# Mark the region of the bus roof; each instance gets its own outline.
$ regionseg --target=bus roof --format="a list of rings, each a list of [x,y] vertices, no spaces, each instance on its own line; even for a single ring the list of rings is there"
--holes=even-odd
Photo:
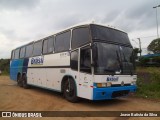
[[[71,29],[72,29],[83,26],[97,25],[99,26],[106,27],[116,30],[126,33],[126,32],[122,30],[108,25],[109,26],[101,25],[103,24],[99,24],[95,23],[97,24],[93,23],[84,23],[86,24],[83,23],[81,24],[77,24],[64,29],[58,31],[53,34],[54,35],[55,35],[68,30]]]
[[[107,25],[109,26],[102,25],[102,24],[88,23],[79,23],[81,24],[77,24],[64,29],[56,31],[56,32],[51,35],[38,40],[35,40],[24,45],[18,47],[14,49],[14,50],[22,47],[33,43],[39,41],[43,40],[56,35],[64,32],[65,31],[72,29],[73,29],[84,26],[96,25],[109,28],[120,31],[127,34],[125,31],[118,29],[114,27]]]

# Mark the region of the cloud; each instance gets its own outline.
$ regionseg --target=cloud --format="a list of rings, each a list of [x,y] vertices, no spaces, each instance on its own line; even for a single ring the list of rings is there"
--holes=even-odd
[[[152,7],[156,4],[152,1],[149,1],[143,0],[139,2],[127,1],[125,1],[123,0],[124,5],[121,5],[121,3],[120,3],[121,7],[119,7],[116,9],[110,10],[109,12],[105,13],[102,14],[101,20],[100,22],[105,24],[109,24],[109,25],[117,27],[129,33],[130,32],[132,32],[136,30],[141,31],[148,29],[151,29],[156,27],[155,20],[155,11]]]
[[[0,9],[7,10],[7,9],[10,10],[24,9],[28,8],[26,9],[30,8],[34,8],[37,4],[38,6],[38,3],[41,1],[37,0],[0,0]]]
[[[24,44],[31,41],[40,39],[50,35],[58,31],[82,22],[95,20],[95,23],[97,23],[114,26],[125,31],[133,37],[137,38],[136,37],[143,33],[152,34],[156,34],[153,32],[156,32],[155,9],[151,8],[155,5],[155,2],[148,0],[140,0],[142,1],[136,0],[132,1],[124,0],[119,1],[115,0],[109,1],[111,0],[103,0],[99,1],[95,0],[53,0],[0,0],[0,37],[1,35],[0,43],[5,42],[5,44],[0,46],[0,50],[1,52],[0,57],[9,57],[10,52],[13,48]],[[8,52],[2,55],[2,50],[3,52],[5,45],[8,51]],[[8,46],[12,46],[9,49]]]
[[[121,15],[120,20],[121,22],[122,20],[122,24],[120,24],[118,25],[117,20],[115,24],[118,26],[119,26],[125,29],[129,32],[131,32],[137,30],[142,30],[151,29],[155,27],[156,27],[155,20],[155,12],[152,7],[154,5],[152,1],[148,1],[144,2],[136,6],[134,6],[130,8],[126,9],[123,15]]]

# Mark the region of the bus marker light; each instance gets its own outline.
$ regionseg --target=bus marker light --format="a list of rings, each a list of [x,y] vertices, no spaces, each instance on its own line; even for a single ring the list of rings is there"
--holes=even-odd
[[[105,83],[97,83],[97,87],[107,87],[107,84]]]
[[[107,82],[107,87],[109,87],[113,84],[111,82]]]
[[[136,85],[136,81],[132,81],[131,84],[132,85]]]

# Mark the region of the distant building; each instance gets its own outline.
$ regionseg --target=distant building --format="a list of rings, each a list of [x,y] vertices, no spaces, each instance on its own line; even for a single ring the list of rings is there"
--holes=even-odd
[[[143,55],[141,56],[142,62],[143,65],[146,66],[150,67],[151,66],[155,66],[160,67],[160,58],[159,60],[160,54],[146,54],[148,55]]]
[[[160,55],[160,54],[146,54],[148,55],[144,55],[141,57],[150,58],[155,57],[159,57]]]

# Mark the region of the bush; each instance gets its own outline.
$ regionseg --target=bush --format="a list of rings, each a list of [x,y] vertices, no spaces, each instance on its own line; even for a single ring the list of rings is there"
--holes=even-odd
[[[160,97],[160,91],[159,93],[160,89],[160,68],[149,67],[147,68],[138,68],[137,70],[138,78],[137,83],[138,89],[136,95],[138,96],[150,98],[154,98],[159,99]]]
[[[0,59],[0,70],[3,72],[1,73],[6,75],[9,74],[9,71],[10,59]]]

